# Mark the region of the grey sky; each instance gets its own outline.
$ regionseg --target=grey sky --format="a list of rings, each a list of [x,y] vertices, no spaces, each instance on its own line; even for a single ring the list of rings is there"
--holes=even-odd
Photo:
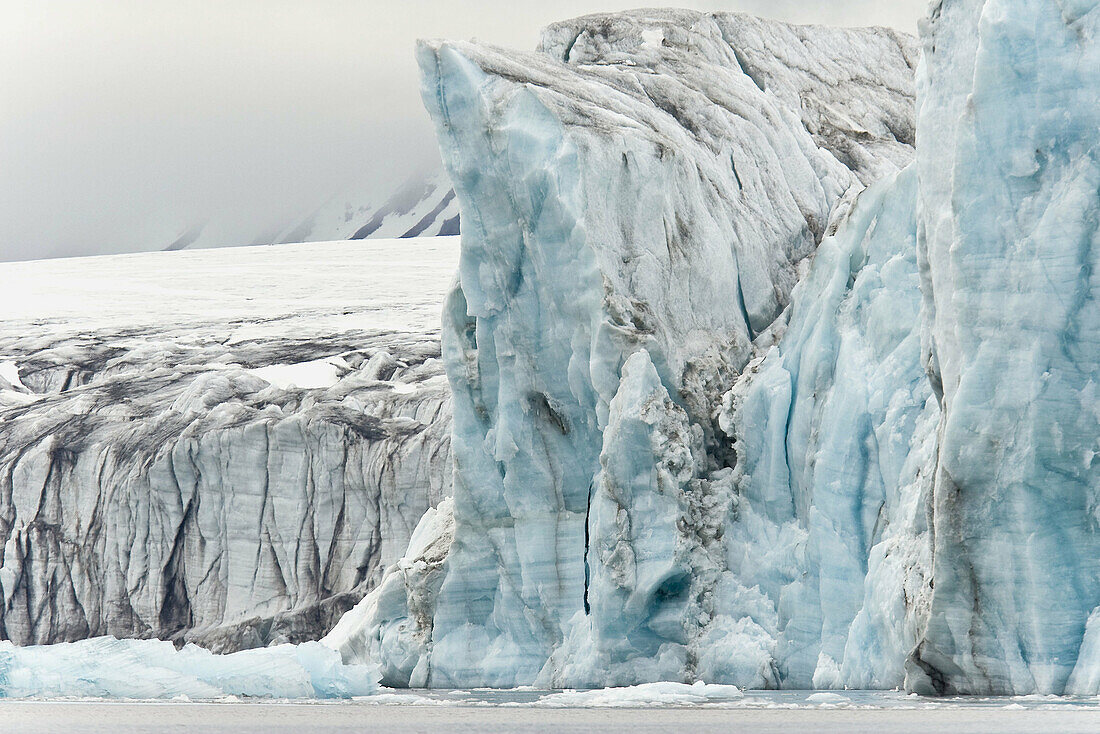
[[[435,160],[434,138],[420,104],[412,46],[417,37],[474,38],[516,48],[533,49],[541,25],[571,16],[648,4],[610,0],[489,0],[474,2],[451,0],[131,0],[0,0],[0,181],[0,259],[18,259],[160,248],[193,223],[214,217],[231,220],[246,240],[342,191],[363,190],[384,199],[386,190]],[[913,33],[928,0],[682,0],[672,4],[706,10],[739,10],[795,22],[891,26]]]

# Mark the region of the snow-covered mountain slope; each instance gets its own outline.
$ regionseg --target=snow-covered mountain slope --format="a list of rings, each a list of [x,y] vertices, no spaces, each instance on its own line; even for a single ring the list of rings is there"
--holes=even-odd
[[[162,249],[175,250],[230,246],[350,240],[370,238],[406,238],[426,236],[446,236],[459,234],[460,220],[457,201],[449,180],[441,170],[432,173],[413,177],[380,205],[370,203],[373,197],[363,193],[349,193],[332,197],[315,210],[285,222],[276,223],[266,231],[258,232],[242,241],[239,234],[225,222],[216,219],[189,229]]]
[[[439,353],[439,302],[453,279],[458,239],[446,236],[417,243],[378,240],[130,255],[2,264],[0,273],[4,314],[0,333],[0,635],[21,644],[55,642],[105,634],[194,640],[219,650],[318,637],[399,558],[420,515],[450,492],[450,399]]]
[[[795,680],[773,654],[778,631],[749,626],[743,605],[767,606],[722,583],[729,565],[726,515],[734,517],[733,455],[716,421],[718,405],[752,355],[753,343],[788,306],[801,265],[865,183],[912,160],[914,42],[889,31],[799,28],[732,15],[671,11],[640,11],[568,21],[545,31],[540,54],[520,54],[472,44],[448,43],[422,45],[423,92],[465,218],[459,282],[444,311],[443,352],[454,395],[454,518],[438,541],[420,543],[394,572],[404,576],[364,603],[327,639],[350,659],[365,656],[382,662],[384,680],[414,685],[617,684],[700,675],[759,685]],[[709,663],[700,640],[716,637]],[[759,648],[748,661],[725,654]]]

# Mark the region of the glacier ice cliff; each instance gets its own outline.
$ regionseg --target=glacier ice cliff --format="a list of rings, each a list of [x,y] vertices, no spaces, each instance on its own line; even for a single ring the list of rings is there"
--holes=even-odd
[[[464,227],[459,284],[444,308],[443,353],[453,391],[455,484],[451,519],[430,521],[441,535],[412,549],[381,587],[326,639],[350,659],[379,659],[387,683],[433,686],[625,684],[696,675],[759,686],[797,679],[777,645],[780,599],[725,583],[734,551],[729,522],[738,514],[734,453],[716,409],[790,300],[800,269],[831,227],[837,227],[866,183],[893,174],[912,160],[914,43],[893,32],[794,27],[740,16],[672,11],[640,11],[568,21],[546,29],[538,54],[519,54],[471,44],[425,44],[419,49],[425,103],[436,123],[444,159],[462,207]],[[911,234],[881,246],[913,249]]]
[[[927,327],[925,358],[943,405],[932,499],[934,588],[925,632],[911,664],[914,684],[930,690],[984,693],[1096,693],[1100,680],[1096,637],[1100,632],[1100,557],[1097,383],[1100,378],[1100,310],[1097,299],[1100,222],[1100,4],[1092,0],[972,0],[936,4],[925,29],[918,132],[921,143],[919,209]]]
[[[925,508],[938,405],[920,363],[921,338],[915,215],[916,171],[912,167],[877,183],[862,194],[835,235],[824,240],[806,277],[796,287],[788,323],[775,324],[782,338],[746,369],[742,379],[724,398],[719,417],[736,447],[737,516],[727,529],[730,579],[738,596],[764,608],[763,616],[745,601],[735,603],[775,641],[768,654],[785,686],[891,688],[903,683],[905,657],[917,642],[920,610],[927,604],[930,559]]]
[[[442,328],[359,329],[340,342],[327,315],[328,340],[249,340],[263,319],[223,324],[193,343],[151,341],[141,329],[93,338],[49,336],[66,358],[106,348],[92,371],[41,369],[60,354],[26,336],[5,343],[0,361],[3,562],[4,626],[22,635],[159,634],[228,648],[294,637],[285,615],[306,615],[302,636],[327,628],[316,616],[370,590],[323,639],[349,670],[311,645],[269,651],[341,675],[372,663],[387,686],[591,687],[692,680],[759,688],[903,688],[924,693],[1100,693],[1100,556],[1096,487],[1100,316],[1093,281],[1100,238],[1100,3],[1096,0],[941,0],[929,9],[914,100],[915,42],[891,31],[798,27],[736,15],[654,10],[591,16],[549,26],[535,54],[468,43],[428,42],[418,48],[423,94],[463,216],[459,276],[442,306]]]
[[[349,660],[379,660],[384,681],[420,686],[517,685],[593,686],[699,680],[755,687],[904,688],[927,693],[1098,693],[1100,683],[1100,549],[1097,545],[1097,310],[1093,282],[1099,233],[1100,15],[1093,0],[942,0],[924,24],[916,122],[908,105],[914,50],[904,38],[886,32],[799,28],[732,15],[644,10],[568,21],[546,29],[538,56],[468,44],[430,43],[420,49],[424,93],[465,218],[459,282],[444,311],[444,360],[454,392],[455,497],[424,520],[408,553],[325,640]]]
[[[450,395],[440,358],[438,303],[453,278],[457,241],[437,237],[420,252],[438,262],[410,267],[420,257],[403,243],[381,241],[172,253],[6,264],[0,271],[0,289],[14,298],[0,333],[0,477],[0,636],[23,645],[62,642],[103,635],[194,641],[219,651],[319,638],[400,558],[422,513],[450,493]],[[375,264],[349,274],[348,256]]]

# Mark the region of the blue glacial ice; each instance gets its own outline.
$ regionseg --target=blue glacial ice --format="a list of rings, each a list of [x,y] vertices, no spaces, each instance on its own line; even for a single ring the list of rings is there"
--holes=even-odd
[[[919,157],[921,254],[926,304],[927,359],[944,405],[932,502],[934,588],[925,632],[912,661],[912,684],[928,690],[1005,693],[1096,693],[1100,677],[1100,525],[1100,412],[1097,400],[1100,357],[1100,4],[1096,0],[972,0],[937,4],[925,26],[917,138],[930,143]]]
[[[763,606],[763,614],[742,601],[733,604],[733,619],[744,613],[770,632],[775,644],[771,654],[780,682],[787,687],[890,688],[903,684],[905,657],[917,641],[921,600],[926,598],[930,559],[925,511],[928,472],[939,408],[920,362],[921,333],[915,220],[916,170],[911,167],[864,190],[835,235],[824,239],[806,276],[795,289],[789,322],[775,324],[777,344],[748,366],[739,385],[724,396],[720,418],[736,449],[737,516],[727,534],[729,580],[740,596]]]
[[[255,690],[256,661],[279,661],[266,689],[341,694],[373,685],[374,663],[386,685],[594,687],[697,682],[755,688],[903,688],[928,693],[1100,693],[1100,547],[1098,543],[1100,316],[1093,282],[1100,239],[1100,0],[943,0],[929,9],[914,113],[915,44],[893,31],[797,27],[734,15],[659,10],[593,16],[550,26],[535,55],[464,43],[425,43],[418,48],[424,95],[464,217],[459,278],[443,309],[442,349],[453,400],[454,494],[422,517],[402,558],[318,646],[272,648],[214,660],[195,649],[123,644],[121,669],[170,669],[201,691]],[[88,657],[54,650],[2,648],[12,690],[62,690],[27,675],[80,672]],[[119,696],[101,665],[72,684]]]
[[[533,57],[470,44],[427,44],[420,49],[425,99],[468,224],[458,286],[449,299],[443,327],[447,369],[455,395],[455,499],[423,524],[424,538],[328,640],[350,660],[382,658],[384,679],[426,685],[623,685],[668,680],[795,688],[903,688],[932,693],[1097,693],[1100,688],[1100,547],[1097,543],[1099,317],[1094,294],[1100,206],[1100,14],[1095,1],[959,0],[934,4],[923,28],[916,163],[907,168],[913,125],[902,102],[914,57],[904,39],[883,31],[823,31],[732,16],[653,11],[584,18],[550,27]]]
[[[219,655],[189,643],[178,651],[170,641],[121,639],[102,637],[68,643],[40,646],[18,647],[7,641],[0,642],[0,697],[80,697],[148,699],[214,699],[230,696],[281,698],[345,698],[377,692],[379,672],[375,665],[344,665],[336,652],[316,642],[283,645]]]
[[[429,521],[443,532],[438,542],[415,548],[327,640],[351,660],[380,658],[386,683],[433,686],[614,685],[693,678],[760,686],[807,679],[802,658],[778,648],[786,611],[755,584],[739,585],[729,571],[738,528],[736,450],[718,415],[723,398],[791,304],[794,285],[829,227],[841,227],[865,181],[894,176],[911,159],[913,46],[893,32],[800,28],[742,17],[666,10],[567,21],[545,31],[540,54],[524,55],[471,44],[424,44],[419,51],[424,93],[465,218],[459,282],[444,311],[444,358],[454,394],[454,523]],[[896,275],[919,303],[910,205],[882,234],[882,249],[909,247],[911,270]],[[904,201],[912,185],[892,195]]]

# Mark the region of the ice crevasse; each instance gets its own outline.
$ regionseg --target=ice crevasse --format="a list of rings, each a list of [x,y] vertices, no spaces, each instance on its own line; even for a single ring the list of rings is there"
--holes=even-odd
[[[1091,281],[1100,229],[1097,160],[1100,14],[1094,2],[944,0],[923,24],[914,166],[909,163],[906,81],[915,55],[904,38],[887,32],[800,28],[729,15],[652,11],[583,18],[547,28],[538,56],[467,44],[426,44],[419,49],[425,93],[466,224],[458,284],[444,315],[444,353],[454,396],[455,497],[422,525],[426,535],[326,640],[349,660],[376,659],[387,683],[430,686],[601,685],[690,679],[755,687],[905,688],[936,693],[1096,693],[1100,686],[1100,548],[1096,546],[1097,306]]]

